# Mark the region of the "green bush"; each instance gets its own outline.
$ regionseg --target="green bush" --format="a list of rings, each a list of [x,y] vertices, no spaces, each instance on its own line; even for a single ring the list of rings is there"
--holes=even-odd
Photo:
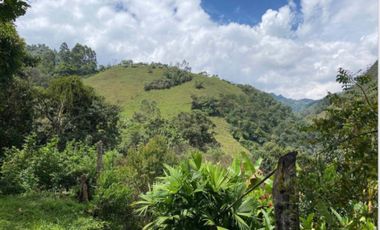
[[[185,140],[193,147],[197,148],[201,150],[206,150],[207,145],[218,145],[214,137],[214,133],[212,130],[215,126],[209,118],[203,113],[199,111],[195,111],[188,113],[182,112],[178,114],[176,118],[174,118],[172,122],[177,131],[182,137]]]
[[[149,140],[147,144],[131,149],[125,157],[115,152],[109,152],[104,155],[104,169],[100,175],[97,182],[97,187],[95,193],[94,204],[96,208],[95,214],[112,225],[112,229],[141,229],[139,225],[143,220],[138,217],[133,215],[131,207],[131,203],[137,199],[139,194],[147,191],[157,176],[163,175],[163,163],[172,164],[176,161],[176,157],[168,148],[166,140],[160,136],[155,136]]]
[[[198,89],[204,89],[204,82],[202,81],[196,81],[194,84],[195,88]]]
[[[192,77],[188,71],[182,70],[176,67],[175,67],[168,70],[164,73],[164,79],[155,80],[155,81],[149,83],[144,86],[145,91],[147,91],[155,89],[168,89],[175,86],[179,85],[192,80]]]
[[[78,179],[82,174],[86,174],[90,182],[94,179],[95,174],[96,156],[95,149],[80,143],[69,142],[63,151],[59,151],[57,147],[57,139],[53,139],[43,146],[36,146],[36,136],[31,134],[26,140],[22,148],[20,149],[14,147],[5,151],[5,158],[1,168],[1,192],[6,194],[11,193],[21,193],[26,191],[53,190],[68,190],[78,184]]]
[[[159,178],[150,191],[141,195],[141,200],[135,203],[137,208],[136,211],[141,215],[150,216],[154,219],[144,227],[147,229],[258,229],[263,227],[266,229],[272,229],[272,218],[273,214],[270,201],[270,197],[271,185],[270,181],[263,187],[252,192],[241,200],[237,199],[244,194],[251,185],[248,178],[253,174],[257,180],[260,176],[256,173],[261,162],[259,160],[255,165],[245,156],[243,156],[243,161],[236,159],[229,168],[209,163],[202,163],[201,154],[193,154],[192,159],[182,162],[179,166],[175,167],[166,166],[165,176]]]
[[[219,107],[219,102],[216,98],[212,97],[203,96],[197,97],[199,96],[192,95],[192,101],[191,108],[194,110],[200,110],[206,113],[207,115],[212,116],[220,116],[221,114]]]
[[[167,164],[171,165],[176,162],[176,157],[173,152],[169,150],[166,140],[161,136],[155,136],[145,145],[133,150],[129,151],[125,159],[125,163],[130,169],[130,173],[132,173],[130,180],[131,185],[137,193],[135,195],[148,191],[150,185],[152,185],[156,177],[163,175],[163,164]]]
[[[95,194],[93,203],[96,207],[95,211],[95,215],[111,223],[113,229],[123,229],[123,226],[132,227],[134,222],[132,212],[130,205],[132,201],[132,192],[129,186],[130,175],[129,168],[120,166],[110,169],[104,170],[100,175],[97,182],[97,188]]]

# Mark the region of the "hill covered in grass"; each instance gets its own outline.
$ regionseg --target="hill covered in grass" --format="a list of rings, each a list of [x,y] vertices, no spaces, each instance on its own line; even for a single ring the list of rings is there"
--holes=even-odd
[[[169,89],[165,89],[145,91],[144,86],[149,83],[163,78],[165,67],[159,68],[153,68],[148,65],[134,64],[133,67],[129,67],[117,66],[101,72],[90,77],[84,80],[85,83],[93,87],[98,93],[106,98],[110,103],[119,105],[123,110],[123,114],[128,117],[132,116],[135,111],[137,111],[142,101],[145,100],[156,101],[161,112],[164,117],[171,117],[181,112],[189,112],[191,109],[191,95],[202,96],[209,96],[218,97],[222,94],[227,94],[242,95],[243,93],[240,88],[216,77],[208,77],[198,74],[191,74],[193,78],[191,81],[182,84]],[[199,89],[195,87],[196,82],[201,83],[203,88]]]
[[[132,117],[134,113],[139,110],[142,101],[147,100],[156,102],[161,114],[165,118],[170,118],[175,116],[181,112],[191,112],[193,97],[211,99],[216,101],[227,95],[231,98],[225,100],[229,105],[218,104],[219,110],[228,109],[232,102],[238,105],[230,107],[236,109],[242,101],[241,107],[235,111],[235,115],[240,113],[239,109],[245,113],[246,107],[255,104],[248,109],[252,111],[251,119],[258,123],[265,123],[265,121],[260,121],[260,118],[269,116],[277,111],[283,111],[287,109],[277,102],[268,94],[251,87],[248,88],[240,85],[236,85],[214,76],[212,77],[201,74],[190,73],[192,80],[183,83],[167,89],[144,90],[144,86],[153,82],[165,79],[165,71],[171,68],[164,65],[130,64],[132,65],[118,65],[100,72],[85,79],[84,82],[95,89],[98,94],[105,97],[107,101],[122,108],[122,115],[128,118]],[[243,146],[238,135],[233,136],[231,124],[232,119],[228,119],[228,115],[223,116],[214,116],[210,118],[216,127],[214,129],[216,141],[221,145],[221,149],[225,152],[233,155],[243,151],[247,152],[246,146]],[[252,132],[260,131],[267,128],[261,128],[241,123],[246,128],[252,129]],[[265,106],[269,103],[272,107]],[[227,114],[228,110],[223,113]],[[270,131],[264,130],[265,133]],[[249,102],[251,99],[253,103]]]

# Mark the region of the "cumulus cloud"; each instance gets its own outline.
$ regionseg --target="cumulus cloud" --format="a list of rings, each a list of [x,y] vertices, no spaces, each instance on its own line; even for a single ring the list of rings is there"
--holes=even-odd
[[[368,0],[365,5],[359,1],[345,0],[336,1],[330,0],[301,0],[300,7],[295,7],[295,3],[291,1],[279,9],[268,9],[258,24],[253,26],[235,23],[221,24],[214,22],[202,8],[199,0],[165,0],[161,1],[149,0],[114,0],[110,1],[96,0],[30,0],[31,7],[25,16],[19,18],[16,23],[19,32],[29,44],[44,43],[57,49],[64,40],[71,46],[78,42],[89,45],[96,50],[99,64],[113,64],[124,59],[132,59],[136,61],[174,63],[187,60],[195,72],[206,71],[236,83],[250,84],[260,89],[295,98],[320,98],[326,95],[327,91],[336,92],[340,88],[335,82],[336,69],[340,66],[354,71],[367,67],[377,59],[377,0]]]

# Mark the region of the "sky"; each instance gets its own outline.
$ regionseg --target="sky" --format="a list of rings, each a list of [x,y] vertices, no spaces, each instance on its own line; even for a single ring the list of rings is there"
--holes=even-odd
[[[378,53],[378,0],[357,1],[353,0],[159,0],[29,0],[30,7],[24,16],[18,18],[16,22],[17,30],[29,45],[43,43],[57,50],[62,42],[67,42],[70,47],[78,43],[88,45],[96,51],[99,64],[115,64],[123,60],[131,59],[137,62],[157,62],[173,64],[187,60],[195,73],[205,71],[235,83],[254,85],[258,89],[296,99],[306,98],[319,99],[323,97],[329,92],[337,92],[341,88],[335,81],[337,70],[340,67],[356,72],[367,68],[376,61]]]

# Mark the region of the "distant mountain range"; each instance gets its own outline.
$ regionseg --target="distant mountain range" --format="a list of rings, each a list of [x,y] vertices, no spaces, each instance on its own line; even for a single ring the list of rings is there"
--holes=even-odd
[[[272,97],[281,103],[292,108],[293,111],[298,113],[309,107],[311,105],[315,103],[320,100],[306,99],[300,99],[298,100],[287,98],[281,95],[278,95],[271,93]]]
[[[306,99],[300,99],[298,100],[287,98],[281,95],[278,95],[271,93],[271,95],[274,99],[278,101],[284,105],[291,107],[291,108],[295,113],[299,113],[304,115],[313,114],[317,114],[324,110],[329,104],[328,100],[326,97],[322,99],[318,100]],[[377,81],[378,77],[378,61],[377,61],[366,70],[361,73],[366,74]]]

